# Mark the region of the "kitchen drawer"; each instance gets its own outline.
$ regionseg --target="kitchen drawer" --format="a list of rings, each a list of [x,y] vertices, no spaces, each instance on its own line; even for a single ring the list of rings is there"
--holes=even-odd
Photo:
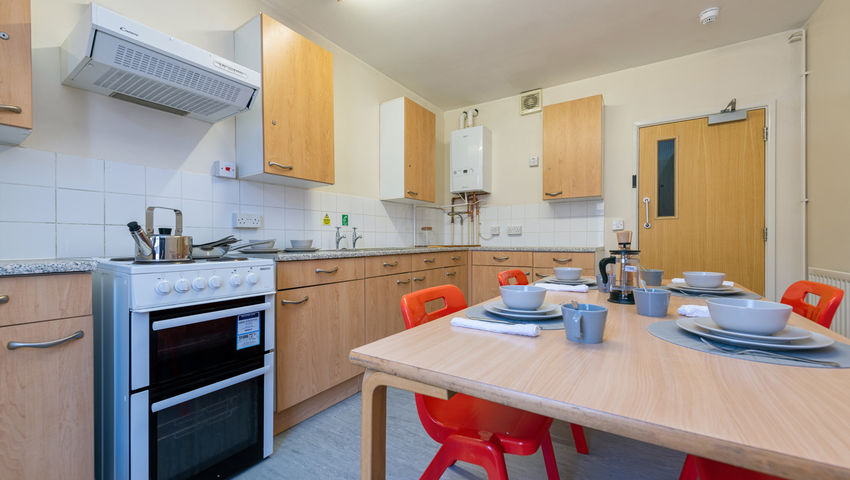
[[[502,265],[510,267],[517,266],[532,266],[532,252],[502,251],[473,251],[472,261],[474,265]]]
[[[549,268],[561,266],[564,267],[579,267],[584,269],[584,274],[593,272],[595,265],[595,254],[592,252],[534,252],[533,258],[533,262],[534,267]]]
[[[60,274],[29,276],[15,276],[0,278],[0,298],[6,299],[4,303],[0,303],[0,326],[20,324],[56,319],[90,315],[92,311],[91,274],[86,273]]]
[[[365,277],[372,277],[409,272],[411,271],[411,255],[406,254],[402,255],[393,255],[373,257],[364,257],[365,267]]]
[[[277,262],[277,290],[285,289],[338,282],[364,278],[364,265],[363,258],[347,258],[343,259],[331,259]]]
[[[415,271],[453,266],[461,265],[465,264],[465,252],[459,251],[455,252],[440,252],[413,254],[411,256],[412,270]]]
[[[537,281],[541,280],[546,277],[554,275],[554,272],[552,268],[542,268],[534,267],[532,273],[532,277],[528,277],[529,283],[533,283]]]

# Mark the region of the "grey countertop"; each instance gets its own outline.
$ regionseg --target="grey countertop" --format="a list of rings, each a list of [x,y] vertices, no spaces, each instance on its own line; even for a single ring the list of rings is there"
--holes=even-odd
[[[86,272],[92,272],[96,267],[97,262],[93,259],[89,258],[59,258],[57,259],[25,260],[0,260],[0,276],[27,275],[55,273]]]
[[[548,247],[502,247],[495,246],[491,247],[423,247],[401,248],[394,247],[380,248],[370,248],[354,250],[320,250],[312,252],[298,253],[283,253],[263,255],[251,255],[275,259],[279,261],[290,261],[361,257],[406,254],[470,250],[477,251],[559,251],[582,252],[594,252],[601,247],[572,247],[568,246]]]

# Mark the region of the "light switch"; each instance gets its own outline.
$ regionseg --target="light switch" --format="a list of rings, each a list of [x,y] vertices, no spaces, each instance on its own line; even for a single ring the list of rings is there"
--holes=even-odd
[[[619,231],[624,230],[624,220],[622,219],[612,219],[612,227],[611,227],[613,231]]]
[[[536,155],[532,155],[529,159],[528,163],[529,167],[537,167],[539,164],[539,157]]]

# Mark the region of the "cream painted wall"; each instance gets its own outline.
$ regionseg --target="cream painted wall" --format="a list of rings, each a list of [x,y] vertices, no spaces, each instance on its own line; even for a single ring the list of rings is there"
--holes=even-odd
[[[807,190],[809,201],[807,213],[807,249],[809,266],[837,271],[850,272],[850,257],[837,253],[850,237],[850,216],[847,212],[850,196],[847,182],[850,177],[850,144],[847,140],[848,108],[850,104],[850,64],[847,53],[850,49],[850,30],[846,27],[850,18],[850,3],[845,0],[825,0],[812,16],[807,24],[807,60],[809,72],[807,90]]]
[[[87,3],[77,0],[32,0],[34,119],[33,134],[21,145],[29,148],[157,167],[209,173],[216,160],[233,160],[235,155],[235,121],[230,119],[212,125],[125,103],[86,91],[61,85],[59,70],[59,47],[80,17]],[[441,111],[433,105],[301,24],[261,0],[184,0],[178,1],[152,0],[141,2],[126,0],[100,0],[100,4],[121,14],[224,57],[233,59],[233,31],[260,12],[267,13],[334,53],[335,137],[336,183],[321,190],[378,198],[378,106],[382,102],[405,94],[438,114],[438,133],[442,134]]]
[[[614,248],[615,240],[610,230],[610,219],[623,217],[627,229],[636,230],[636,193],[631,187],[631,176],[635,171],[635,124],[664,121],[718,111],[734,96],[740,108],[769,105],[776,101],[775,124],[770,126],[776,141],[776,229],[777,258],[776,289],[781,292],[790,283],[804,277],[804,265],[800,208],[799,162],[800,142],[800,44],[786,42],[789,31],[717,49],[561,85],[543,90],[543,104],[547,105],[601,93],[604,97],[604,160],[603,185],[605,209],[605,247]],[[476,124],[485,125],[493,131],[493,193],[488,200],[491,205],[522,204],[541,201],[541,168],[528,167],[528,156],[542,154],[542,114],[519,116],[518,97],[514,96],[476,105],[480,113]],[[444,139],[450,138],[450,132],[458,127],[458,114],[469,107],[444,112]],[[448,162],[448,146],[444,144],[444,161]]]

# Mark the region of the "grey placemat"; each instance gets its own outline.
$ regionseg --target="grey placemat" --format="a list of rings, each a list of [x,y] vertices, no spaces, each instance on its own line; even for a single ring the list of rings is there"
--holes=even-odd
[[[789,360],[768,357],[755,354],[737,354],[722,352],[703,343],[697,335],[684,331],[677,326],[674,320],[653,323],[647,327],[648,332],[660,339],[685,347],[712,354],[753,361],[782,365],[821,368],[836,368]],[[833,345],[821,349],[806,351],[799,351],[777,352],[784,354],[804,358],[837,362],[844,368],[850,368],[850,346],[836,341]],[[739,348],[743,350],[744,346]]]
[[[564,330],[564,325],[563,320],[561,317],[551,320],[532,321],[518,320],[514,320],[491,314],[484,309],[483,306],[474,306],[466,310],[465,315],[470,318],[478,320],[491,321],[495,321],[499,323],[526,324],[532,324],[537,325],[543,330]]]
[[[655,288],[661,288],[668,289],[671,293],[674,296],[690,298],[726,298],[749,299],[753,299],[757,300],[763,298],[759,294],[743,291],[738,293],[727,295],[719,295],[707,293],[705,294],[698,294],[686,293],[674,290],[670,290],[667,285],[662,287],[652,287]]]

